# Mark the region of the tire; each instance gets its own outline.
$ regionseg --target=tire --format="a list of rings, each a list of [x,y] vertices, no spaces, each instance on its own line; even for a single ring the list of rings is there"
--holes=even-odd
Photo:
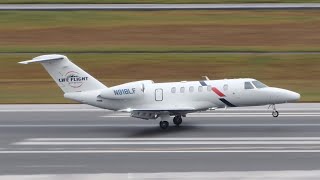
[[[159,124],[161,129],[167,129],[169,125],[168,121],[160,121],[160,123]]]
[[[273,111],[272,114],[273,117],[278,117],[279,116],[279,112],[277,111]]]
[[[182,123],[182,119],[181,116],[175,116],[173,119],[174,124],[177,126],[178,126]]]

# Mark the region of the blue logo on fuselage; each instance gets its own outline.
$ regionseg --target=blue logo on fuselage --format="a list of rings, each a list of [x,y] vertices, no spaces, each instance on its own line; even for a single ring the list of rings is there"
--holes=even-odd
[[[114,94],[117,95],[126,95],[135,94],[135,88],[131,88],[131,90],[129,89],[122,89],[114,90]]]

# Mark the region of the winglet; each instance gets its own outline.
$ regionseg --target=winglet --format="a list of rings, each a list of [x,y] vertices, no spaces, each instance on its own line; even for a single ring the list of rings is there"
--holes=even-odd
[[[17,63],[22,64],[27,64],[37,62],[41,62],[55,60],[61,60],[65,58],[65,56],[56,54],[51,54],[53,55],[44,55],[36,57],[31,60],[23,61]]]
[[[209,81],[210,79],[209,80],[208,76],[201,76],[203,77],[207,80]]]

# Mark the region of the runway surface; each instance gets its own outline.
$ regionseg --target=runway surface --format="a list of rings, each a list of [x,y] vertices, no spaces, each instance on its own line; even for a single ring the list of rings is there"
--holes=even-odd
[[[249,4],[4,4],[0,5],[0,10],[246,10],[250,9],[254,10],[263,9],[288,9],[286,10],[293,9],[320,9],[320,3],[251,3]]]
[[[291,176],[300,172],[306,177],[306,173],[320,178],[320,153],[320,104],[300,104],[281,105],[277,107],[280,113],[279,118],[273,118],[266,106],[262,107],[242,108],[219,110],[191,114],[185,118],[181,127],[170,126],[168,130],[161,130],[158,126],[158,120],[147,121],[128,117],[127,114],[113,112],[82,105],[0,105],[0,175],[72,174],[90,174],[103,173],[113,177],[129,177],[139,179],[143,176],[156,178],[160,174],[143,174],[147,173],[170,173],[162,175],[169,179],[173,177],[180,178],[184,176],[191,177],[219,177],[219,173],[213,175],[214,172],[225,172],[224,177],[254,177],[263,174],[270,179],[272,175],[284,176],[283,173]],[[274,174],[269,171],[280,171]]]

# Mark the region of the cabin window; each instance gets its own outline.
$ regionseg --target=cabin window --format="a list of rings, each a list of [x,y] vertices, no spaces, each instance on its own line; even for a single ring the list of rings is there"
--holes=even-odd
[[[184,93],[185,91],[185,87],[181,87],[180,89],[180,93]]]
[[[189,87],[189,92],[194,92],[194,87],[192,86]]]
[[[176,93],[176,87],[172,87],[171,89],[171,93]]]
[[[226,84],[223,86],[223,90],[226,91],[228,90],[228,84]]]
[[[253,85],[257,88],[264,88],[268,86],[264,84],[259,81],[252,81]]]
[[[211,85],[208,85],[207,87],[207,91],[211,91],[212,88]]]
[[[254,89],[253,85],[249,82],[245,82],[244,87],[246,89]]]
[[[198,87],[198,92],[202,92],[203,91],[203,87],[201,86]]]

